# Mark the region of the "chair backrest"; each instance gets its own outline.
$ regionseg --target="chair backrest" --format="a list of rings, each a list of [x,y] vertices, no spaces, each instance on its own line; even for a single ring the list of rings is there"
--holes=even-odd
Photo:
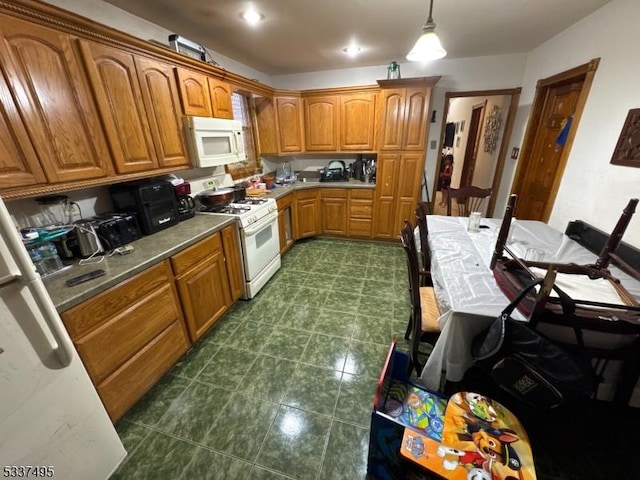
[[[509,230],[511,226],[511,221],[514,215],[517,204],[517,194],[512,194],[509,198],[508,202],[498,235],[489,268],[493,270],[498,259],[502,257],[509,233]]]
[[[474,211],[479,211],[485,198],[489,197],[491,194],[491,188],[485,189],[473,186],[464,186],[457,189],[448,188],[447,203],[447,215],[452,216],[452,209],[453,199],[456,199],[457,211],[457,216],[469,216],[470,213]]]
[[[418,227],[420,243],[421,248],[420,249],[422,264],[424,284],[431,284],[431,274],[430,276],[431,264],[430,251],[428,243],[428,235],[427,214],[425,206],[422,202],[419,202],[416,207],[415,211],[416,221]]]
[[[407,259],[407,265],[409,280],[409,289],[411,304],[415,316],[416,312],[416,308],[420,310],[419,273],[419,268],[417,252],[415,242],[414,231],[410,223],[406,219],[400,235],[403,247],[405,251]],[[418,315],[414,318],[421,318],[418,311]]]

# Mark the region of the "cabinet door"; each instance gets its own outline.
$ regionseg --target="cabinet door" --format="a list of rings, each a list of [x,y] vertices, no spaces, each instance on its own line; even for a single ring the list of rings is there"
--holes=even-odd
[[[279,153],[285,153],[302,152],[302,117],[300,105],[300,99],[296,97],[279,97],[275,98],[276,106]]]
[[[322,233],[344,236],[347,236],[347,221],[348,217],[347,200],[346,198],[321,198]]]
[[[253,101],[255,116],[255,122],[257,131],[256,136],[258,143],[257,148],[259,155],[270,154],[278,154],[278,131],[275,108],[273,99],[269,97],[255,97]]]
[[[377,238],[396,238],[399,234],[400,230],[395,230],[395,207],[396,201],[395,196],[398,166],[400,161],[400,154],[379,154],[378,159],[376,181],[376,193],[374,213],[374,236]]]
[[[117,173],[130,173],[158,169],[158,163],[150,131],[150,127],[136,71],[133,55],[118,49],[95,43],[81,40],[80,47],[94,92],[113,155]]]
[[[403,131],[405,112],[405,89],[384,89],[382,92],[382,114],[380,132],[380,143],[379,150],[402,150]]]
[[[0,73],[0,189],[35,185],[46,181],[44,172],[41,168],[21,118],[2,75]]]
[[[295,214],[295,240],[319,235],[319,195],[317,189],[295,192],[296,197]]]
[[[231,299],[232,304],[241,297],[244,293],[245,286],[242,261],[237,226],[231,225],[222,230],[221,234],[225,261]]]
[[[377,93],[362,93],[354,94],[342,95],[340,99],[340,150],[352,150],[359,151],[374,150],[375,146],[375,125]]]
[[[141,86],[143,98],[149,117],[149,121],[160,167],[175,167],[189,164],[181,119],[180,103],[175,79],[172,66],[168,64],[144,57],[136,57],[135,61],[138,75]]]
[[[222,252],[217,252],[183,275],[177,278],[176,281],[191,340],[194,342],[202,336],[224,313],[231,304],[231,300],[224,259]]]
[[[396,198],[394,231],[396,236],[398,236],[406,218],[412,221],[415,215],[415,210],[420,194],[423,160],[423,153],[410,153],[408,154],[402,154],[399,163],[397,172],[397,183],[395,197]]]
[[[181,68],[176,68],[176,72],[178,80],[178,84],[182,105],[184,115],[212,117],[212,113],[211,102],[207,76],[193,71]]]
[[[32,23],[24,22],[11,17],[0,16],[0,61],[12,94],[15,99],[37,156],[49,182],[65,182],[105,177],[111,172],[110,157],[90,90],[74,52],[70,37],[63,33]],[[10,166],[10,162],[22,163],[19,156],[2,159],[3,170],[8,168],[14,177],[22,182],[41,182],[41,173],[35,165],[35,156],[25,165]],[[21,149],[25,148],[23,135],[19,132],[20,126],[12,122],[17,120],[11,110],[10,101],[3,98],[4,112],[10,122],[4,129],[13,130]],[[10,94],[3,89],[3,97]]]
[[[213,117],[230,119],[234,119],[231,96],[231,86],[225,82],[209,77],[208,78],[208,84],[211,100]]]
[[[404,127],[402,141],[402,150],[417,150],[424,151],[426,148],[426,142],[427,132],[430,88],[406,88]]]
[[[307,151],[338,151],[339,114],[338,107],[338,99],[334,96],[326,97],[312,97],[304,99],[305,113],[305,147]]]

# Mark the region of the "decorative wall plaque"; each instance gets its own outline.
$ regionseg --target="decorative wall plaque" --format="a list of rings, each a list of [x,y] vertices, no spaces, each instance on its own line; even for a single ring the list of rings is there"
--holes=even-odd
[[[493,153],[497,147],[497,141],[500,133],[501,119],[502,121],[500,109],[495,104],[486,117],[484,135],[484,151],[488,153]]]
[[[628,114],[610,162],[611,164],[634,167],[640,168],[640,108],[629,110]]]

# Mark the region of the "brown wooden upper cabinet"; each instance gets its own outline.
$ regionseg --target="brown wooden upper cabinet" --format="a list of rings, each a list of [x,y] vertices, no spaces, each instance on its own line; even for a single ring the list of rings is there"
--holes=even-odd
[[[150,124],[136,71],[134,56],[126,51],[100,44],[79,39],[80,49],[97,102],[109,143],[113,154],[116,171],[121,174],[146,171],[156,169],[159,165],[151,134]]]
[[[278,137],[275,104],[273,98],[269,97],[258,96],[252,99],[253,105],[253,110],[255,115],[256,137],[257,143],[256,147],[259,155],[272,154],[278,154]]]
[[[276,97],[275,102],[276,110],[278,147],[279,153],[299,153],[303,151],[303,134],[301,104],[301,99],[298,97]]]
[[[144,102],[146,106],[152,135],[157,153],[160,167],[172,167],[189,165],[189,159],[186,148],[178,90],[172,66],[166,63],[144,57],[136,57],[135,62],[140,83]]]
[[[234,118],[231,98],[231,88],[229,84],[220,80],[208,76],[208,84],[212,106],[212,112],[214,117],[221,118],[232,119]]]
[[[66,182],[105,177],[111,172],[110,156],[91,95],[79,62],[75,56],[71,38],[66,34],[52,29],[0,14],[0,63],[6,79],[2,79],[0,86],[2,101],[0,112],[3,124],[0,128],[0,187],[17,187],[41,183],[46,179],[50,183]]]
[[[431,89],[427,87],[410,87],[406,88],[382,89],[382,115],[380,133],[380,150],[426,150],[426,138],[428,110]]]
[[[307,151],[338,151],[340,126],[339,128],[339,100],[337,96],[319,96],[317,97],[308,97],[304,99],[305,135],[305,147]]]
[[[178,80],[178,84],[182,105],[183,115],[212,117],[211,101],[209,87],[206,75],[188,69],[177,67],[176,72]]]
[[[346,94],[340,95],[340,150],[353,151],[366,151],[375,149],[375,129],[377,93],[369,92],[364,93]]]

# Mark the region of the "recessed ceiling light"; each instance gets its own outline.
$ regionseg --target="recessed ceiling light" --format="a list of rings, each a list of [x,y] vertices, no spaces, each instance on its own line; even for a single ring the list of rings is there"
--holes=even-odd
[[[350,45],[350,46],[343,48],[343,52],[348,55],[354,57],[352,56],[356,56],[360,51],[361,53],[362,48],[357,46],[358,45]]]
[[[264,17],[264,15],[258,12],[257,12],[253,7],[248,10],[242,13],[242,17],[245,21],[251,25],[255,25],[259,23]]]

